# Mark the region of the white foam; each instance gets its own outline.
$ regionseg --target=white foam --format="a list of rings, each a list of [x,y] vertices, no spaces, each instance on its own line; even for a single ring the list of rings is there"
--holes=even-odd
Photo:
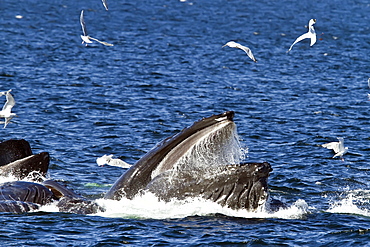
[[[284,209],[281,209],[276,212],[273,214],[274,218],[293,219],[299,219],[303,217],[307,214],[310,213],[310,209],[308,205],[305,200],[301,199],[298,199],[298,200],[291,205],[291,206]]]
[[[349,194],[344,198],[333,202],[327,212],[334,213],[350,214],[354,214],[361,215],[369,217],[370,216],[369,203],[370,196],[370,191],[366,190],[355,190],[347,192]]]
[[[57,201],[41,206],[39,209],[35,210],[34,211],[34,212],[38,211],[43,212],[59,212],[59,208],[57,206],[58,201]]]
[[[7,176],[0,176],[0,183],[4,183],[13,181],[17,181],[18,180],[15,176],[9,175]]]
[[[250,212],[246,210],[234,210],[226,207],[222,207],[220,204],[200,198],[191,198],[184,200],[173,200],[169,202],[159,201],[157,197],[149,192],[141,196],[138,196],[131,200],[124,198],[120,201],[99,199],[95,201],[107,211],[103,212],[100,212],[94,215],[105,217],[120,218],[134,218],[155,219],[184,218],[190,216],[204,216],[217,214],[221,214],[234,217],[251,218],[277,218],[292,219],[301,218],[308,213],[308,204],[303,200],[299,200],[290,207],[273,212],[268,212],[263,206],[254,212]]]
[[[220,204],[199,197],[195,198],[191,198],[184,200],[178,200],[174,199],[169,202],[160,201],[153,193],[145,193],[144,195],[138,196],[131,200],[126,198],[119,200],[121,201],[100,199],[94,201],[104,208],[106,212],[98,212],[95,216],[115,218],[127,218],[156,219],[183,218],[190,216],[204,216],[217,214],[221,214],[234,217],[251,218],[272,218],[295,219],[304,217],[309,212],[307,203],[303,200],[298,200],[289,207],[281,209],[276,212],[270,212],[263,206],[258,209],[254,212],[250,212],[246,210],[234,210],[226,207],[222,207]],[[59,212],[59,208],[57,206],[57,201],[43,206],[34,211],[47,212]],[[18,179],[11,176],[0,176],[0,183],[15,181]],[[27,179],[27,178],[22,181],[32,181],[32,179]]]
[[[0,183],[4,183],[8,182],[19,181],[33,182],[40,179],[41,180],[46,180],[46,177],[45,177],[41,174],[39,172],[33,171],[35,172],[32,172],[26,177],[20,180],[20,179],[15,176],[11,175],[11,174],[4,176],[0,176]]]

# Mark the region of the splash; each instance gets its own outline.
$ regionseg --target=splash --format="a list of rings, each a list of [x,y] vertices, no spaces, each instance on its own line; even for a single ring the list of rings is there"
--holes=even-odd
[[[28,182],[43,181],[47,179],[47,177],[43,176],[40,172],[36,171],[32,171],[34,172],[29,173],[26,177],[20,180],[19,179],[19,178],[10,174],[5,176],[0,176],[0,183],[3,183],[15,181],[24,181]]]
[[[233,217],[250,218],[271,218],[294,219],[299,219],[304,217],[309,211],[307,203],[303,200],[298,200],[290,206],[272,213],[264,203],[255,211],[253,212],[244,209],[234,210],[227,207],[224,207],[217,203],[200,197],[188,198],[183,200],[173,199],[171,201],[167,202],[159,200],[154,194],[149,192],[137,196],[131,200],[123,197],[120,201],[101,199],[96,199],[95,202],[106,210],[92,215],[97,216],[113,218],[120,218],[153,219],[165,219],[184,218],[190,216],[209,216],[219,214]],[[56,201],[49,204],[41,206],[39,209],[31,210],[34,212],[60,212]],[[7,182],[17,180],[13,177],[10,176],[6,177],[0,177],[0,182]],[[30,180],[32,179],[24,179],[24,181]]]
[[[346,196],[338,201],[334,201],[331,205],[327,212],[333,213],[352,214],[362,215],[365,216],[370,217],[370,191],[368,190],[354,190],[346,192]]]
[[[48,204],[42,206],[38,209],[37,209],[32,212],[50,212],[48,213],[56,212],[60,212],[60,211],[57,205],[58,203],[59,202],[55,201],[53,202],[52,202]]]
[[[20,180],[18,178],[14,176],[9,174],[10,175],[4,176],[0,176],[0,183],[4,183],[14,181]]]
[[[274,213],[273,214],[274,218],[293,219],[299,219],[303,218],[308,214],[310,213],[310,209],[308,205],[305,200],[301,199],[299,199],[295,202],[289,207],[281,209]]]
[[[235,210],[225,207],[223,207],[219,204],[199,197],[195,198],[188,198],[184,200],[178,200],[174,199],[169,202],[160,201],[156,196],[150,193],[146,193],[131,200],[124,198],[119,201],[102,199],[98,199],[95,201],[107,211],[101,212],[93,215],[97,216],[113,218],[124,218],[147,219],[165,219],[184,218],[190,216],[207,216],[219,214],[233,217],[252,218],[272,218],[295,219],[303,218],[309,212],[307,203],[303,200],[297,200],[292,206],[273,212],[269,211],[263,206],[254,212],[241,209],[242,210]]]

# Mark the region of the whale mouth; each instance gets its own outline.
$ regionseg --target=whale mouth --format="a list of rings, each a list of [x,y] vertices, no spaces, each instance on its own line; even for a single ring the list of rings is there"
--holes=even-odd
[[[124,196],[130,199],[134,197],[139,191],[144,189],[150,182],[153,178],[166,171],[173,169],[175,164],[180,164],[178,163],[185,154],[189,154],[189,150],[194,150],[192,147],[201,140],[205,140],[206,136],[211,136],[212,132],[214,134],[221,130],[229,128],[235,129],[235,125],[233,121],[234,113],[233,111],[228,111],[221,114],[202,119],[194,123],[173,136],[165,139],[159,143],[139,160],[115,182],[111,189],[105,194],[105,199],[113,199],[118,200]]]
[[[167,154],[163,155],[161,160],[151,174],[151,179],[152,179],[164,172],[170,171],[174,172],[182,170],[207,168],[217,166],[221,166],[227,164],[239,164],[243,154],[241,151],[239,140],[236,130],[236,126],[230,117],[226,116],[215,118],[215,123],[202,129],[187,137],[183,138],[179,135],[183,140],[171,149]]]
[[[240,144],[236,126],[233,120],[234,112],[230,111],[224,113],[201,119],[177,134],[162,141],[146,154],[119,178],[103,198],[119,200],[123,197],[130,199],[147,191],[153,193],[161,200],[169,201],[175,198],[180,200],[189,197],[202,197],[233,209],[241,209],[254,210],[266,201],[268,197],[267,179],[272,168],[267,162],[261,163],[242,163],[245,153]]]

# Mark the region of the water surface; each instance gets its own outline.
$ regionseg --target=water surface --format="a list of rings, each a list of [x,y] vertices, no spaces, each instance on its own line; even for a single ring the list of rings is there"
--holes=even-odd
[[[39,212],[17,215],[4,213],[0,215],[0,240],[4,246],[117,246],[125,244],[136,245],[218,245],[227,244],[252,245],[323,246],[366,245],[369,240],[369,135],[370,123],[367,80],[370,76],[370,56],[369,5],[368,1],[220,1],[108,1],[110,11],[106,11],[100,1],[5,1],[0,3],[0,57],[0,91],[12,89],[17,103],[13,110],[20,116],[4,129],[0,129],[0,139],[23,138],[30,142],[34,152],[48,151],[51,155],[50,178],[66,182],[69,187],[92,199],[100,198],[125,170],[115,167],[97,167],[95,159],[105,154],[112,154],[130,163],[135,162],[161,140],[178,132],[198,119],[229,110],[236,111],[235,120],[243,145],[249,149],[247,161],[269,161],[274,169],[269,179],[270,194],[290,205],[289,209],[274,214],[237,212],[198,200],[165,204],[149,196],[134,201],[106,202],[109,214],[88,216],[60,213],[51,205]],[[87,46],[81,45],[79,15],[83,8],[89,35],[115,45],[107,48],[97,43]],[[316,18],[317,43],[310,48],[308,39],[296,44],[290,53],[286,53],[292,42],[306,30],[310,18]],[[344,161],[332,159],[333,153],[319,145],[335,140],[342,136],[349,149]],[[251,48],[258,62],[254,63],[241,50],[221,47],[231,39]]]

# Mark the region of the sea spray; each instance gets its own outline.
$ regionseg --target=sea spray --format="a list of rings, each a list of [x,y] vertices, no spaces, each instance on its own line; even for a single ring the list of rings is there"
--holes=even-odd
[[[344,196],[345,197],[341,196],[342,197],[332,201],[327,212],[333,213],[354,214],[370,217],[370,191],[368,190],[364,190],[358,189],[360,190],[353,190],[345,192]]]

